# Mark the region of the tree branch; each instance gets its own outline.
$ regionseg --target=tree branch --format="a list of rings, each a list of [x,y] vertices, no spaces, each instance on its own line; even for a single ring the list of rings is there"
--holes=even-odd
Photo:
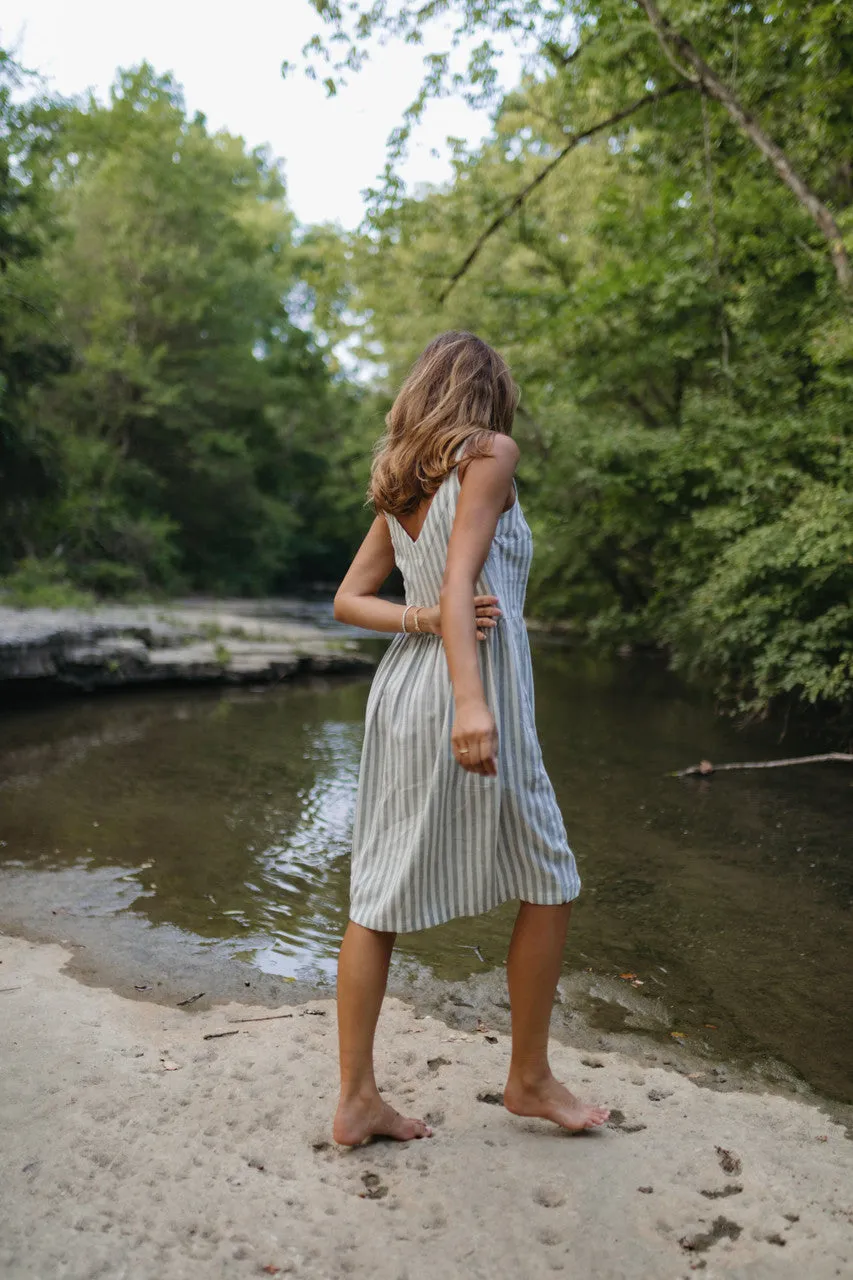
[[[632,104],[584,130],[565,134],[567,141],[557,154],[530,182],[515,195],[511,201],[480,235],[461,265],[450,278],[446,287],[439,297],[439,304],[443,304],[455,286],[467,272],[488,241],[523,205],[528,198],[550,175],[567,155],[583,142],[623,121],[645,107],[681,92],[696,88],[694,84],[683,82],[645,95]]]
[[[829,752],[815,755],[767,761],[729,763],[716,765],[706,759],[696,765],[672,772],[667,776],[678,777],[697,775],[707,776],[719,771],[763,769],[794,766],[816,762],[832,761],[853,763],[853,753]]]
[[[542,47],[545,53],[554,64],[562,68],[566,68],[574,63],[578,58],[589,46],[595,38],[594,32],[584,40],[579,42],[572,52],[566,53],[563,47],[555,40],[546,41]]]
[[[676,66],[675,57],[692,69],[693,76],[683,71],[692,87],[698,87],[723,105],[730,116],[759,151],[771,164],[821,231],[828,243],[830,255],[840,287],[845,294],[853,293],[853,272],[840,230],[831,212],[797,172],[781,147],[767,135],[759,123],[743,106],[732,90],[719,78],[686,37],[674,29],[661,13],[654,0],[638,0],[670,61]]]

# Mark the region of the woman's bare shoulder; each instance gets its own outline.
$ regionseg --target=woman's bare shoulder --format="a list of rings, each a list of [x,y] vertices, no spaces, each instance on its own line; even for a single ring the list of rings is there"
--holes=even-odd
[[[515,440],[510,436],[495,432],[490,442],[492,450],[492,456],[503,463],[515,467],[520,457],[520,449]]]
[[[483,456],[493,459],[499,463],[502,470],[506,470],[508,474],[513,474],[521,454],[519,447],[513,438],[502,433],[492,432],[488,440],[489,453]],[[460,480],[464,475],[467,469],[472,463],[483,461],[485,457],[469,456],[463,454],[460,460]]]

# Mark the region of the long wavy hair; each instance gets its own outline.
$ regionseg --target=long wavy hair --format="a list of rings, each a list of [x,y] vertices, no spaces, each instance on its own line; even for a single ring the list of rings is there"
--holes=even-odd
[[[491,433],[511,434],[520,393],[503,358],[485,342],[468,332],[450,331],[436,337],[417,359],[386,417],[386,430],[374,447],[367,499],[377,509],[396,515],[412,514],[424,499],[432,495],[453,467],[457,448],[467,441],[466,458],[488,456]]]

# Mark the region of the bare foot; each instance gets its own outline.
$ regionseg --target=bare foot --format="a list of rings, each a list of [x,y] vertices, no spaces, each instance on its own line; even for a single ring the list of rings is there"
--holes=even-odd
[[[504,1105],[513,1114],[550,1120],[569,1131],[578,1131],[599,1127],[606,1122],[610,1114],[609,1108],[593,1106],[582,1102],[552,1076],[550,1076],[530,1087],[509,1080],[504,1092]]]
[[[374,1136],[384,1136],[403,1141],[432,1136],[432,1129],[421,1120],[403,1117],[381,1098],[378,1093],[372,1098],[340,1101],[333,1125],[333,1139],[341,1145],[355,1146]]]

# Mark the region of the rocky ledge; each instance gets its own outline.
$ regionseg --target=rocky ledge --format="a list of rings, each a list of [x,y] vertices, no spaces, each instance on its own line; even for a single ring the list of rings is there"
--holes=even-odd
[[[304,673],[352,672],[371,668],[373,661],[358,650],[356,642],[294,617],[279,618],[250,613],[242,603],[227,611],[210,605],[184,605],[172,607],[98,607],[91,610],[0,607],[0,682],[28,682],[73,687],[84,691],[135,684],[187,682],[206,683],[272,683]]]

